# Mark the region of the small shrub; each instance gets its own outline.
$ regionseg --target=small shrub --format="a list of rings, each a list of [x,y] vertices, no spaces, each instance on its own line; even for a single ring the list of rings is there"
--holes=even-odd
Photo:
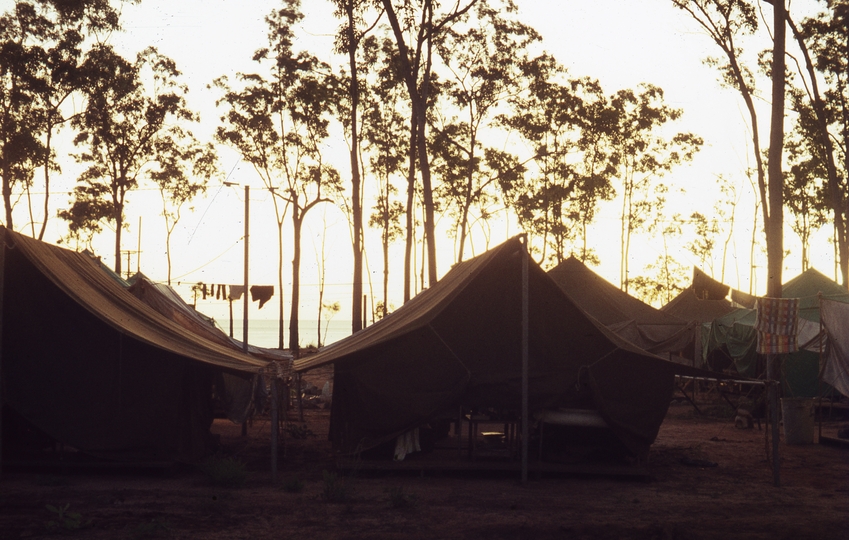
[[[246,465],[242,462],[234,458],[211,457],[204,462],[200,467],[201,471],[206,475],[213,485],[222,487],[233,488],[243,487],[247,479],[247,474]]]
[[[290,423],[285,425],[284,432],[290,437],[294,439],[306,439],[309,437],[314,437],[315,435],[308,427],[306,424],[300,426],[295,424]]]
[[[295,478],[285,481],[282,485],[283,491],[290,493],[300,493],[304,490],[305,486],[304,482],[299,479]]]
[[[321,498],[326,502],[335,503],[346,502],[349,498],[349,494],[348,487],[343,479],[336,474],[328,471],[323,471],[323,478],[324,484]]]
[[[45,522],[45,527],[49,532],[72,531],[76,531],[90,525],[92,520],[90,519],[84,521],[81,514],[77,512],[68,512],[70,502],[62,506],[46,505],[46,509],[53,514],[54,519]]]
[[[415,495],[406,493],[405,492],[402,486],[389,488],[388,493],[389,497],[388,500],[390,507],[394,509],[406,509],[414,507],[417,502],[417,498]]]

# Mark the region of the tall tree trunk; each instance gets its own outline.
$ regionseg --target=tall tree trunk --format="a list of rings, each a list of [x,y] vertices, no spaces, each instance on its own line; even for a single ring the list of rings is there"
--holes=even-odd
[[[427,57],[422,72],[421,89],[418,84],[418,75],[422,57],[417,57],[415,64],[411,61],[401,26],[390,0],[383,0],[383,4],[392,27],[399,53],[399,58],[403,67],[405,81],[411,104],[412,115],[415,116],[418,156],[422,179],[423,203],[425,211],[424,228],[428,259],[428,277],[430,286],[437,281],[434,214],[431,177],[426,138],[426,116],[430,77],[430,67],[433,11],[431,1],[425,1],[423,8],[425,12],[422,23],[425,28],[418,33],[427,40]]]
[[[298,325],[299,311],[299,275],[301,251],[300,245],[303,217],[296,201],[293,205],[293,235],[292,286],[290,315],[289,338],[289,348],[293,355],[298,359],[299,345],[299,329]]]
[[[283,274],[283,217],[277,217],[278,249],[278,286],[279,290],[278,301],[278,349],[285,349],[285,335],[284,312],[284,300],[283,287],[284,283]],[[275,200],[275,211],[277,203]],[[249,294],[246,290],[244,294]],[[271,197],[274,197],[273,192]]]
[[[48,219],[49,209],[50,183],[49,167],[50,161],[52,134],[52,129],[48,127],[46,136],[44,164],[44,179],[45,187],[43,210],[43,219],[37,239],[42,242],[45,233]]]
[[[407,179],[406,222],[404,272],[404,285],[403,300],[405,304],[412,296],[411,288],[411,283],[413,268],[412,262],[414,245],[413,246],[415,217],[414,215],[416,158],[417,138],[416,118],[414,114],[411,118],[408,174]]]
[[[348,19],[347,33],[348,39],[348,53],[351,75],[349,92],[351,101],[351,140],[350,161],[352,176],[353,250],[354,267],[353,272],[352,303],[352,334],[363,328],[362,311],[363,251],[362,241],[363,237],[363,224],[361,190],[361,181],[358,154],[359,148],[358,127],[359,87],[356,57],[357,43],[354,28],[355,22],[352,0],[348,0],[345,4],[345,8]]]
[[[773,0],[774,16],[774,42],[772,64],[772,103],[768,170],[769,176],[769,221],[766,228],[767,232],[768,279],[767,296],[779,298],[782,294],[783,238],[783,193],[782,160],[784,132],[785,63],[785,50],[786,20],[784,0]]]
[[[4,159],[2,174],[2,193],[5,210],[5,226],[10,230],[14,230],[13,222],[11,198],[11,168],[6,164]]]

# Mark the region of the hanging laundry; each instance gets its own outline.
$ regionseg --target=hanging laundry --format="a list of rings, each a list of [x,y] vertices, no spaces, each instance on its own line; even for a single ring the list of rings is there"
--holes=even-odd
[[[245,287],[242,285],[229,285],[229,294],[226,299],[233,301],[234,300],[239,300],[245,292]]]
[[[274,292],[274,286],[255,285],[250,287],[251,297],[252,301],[259,301],[259,305],[258,308],[261,309],[266,302],[273,296]]]
[[[207,299],[207,285],[205,284],[201,284],[202,286],[202,299],[205,300]]]
[[[216,299],[226,299],[226,286],[222,284],[219,284],[218,287],[216,294]]]
[[[756,303],[757,312],[755,326],[758,338],[757,347],[757,352],[761,354],[783,354],[797,351],[798,316],[799,298],[770,298],[758,297]]]

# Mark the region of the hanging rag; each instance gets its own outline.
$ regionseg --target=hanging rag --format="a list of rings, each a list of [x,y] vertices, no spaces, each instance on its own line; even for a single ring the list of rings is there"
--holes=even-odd
[[[799,348],[797,343],[799,298],[774,298],[758,297],[756,301],[757,315],[755,325],[758,340],[757,345],[757,352],[761,354],[781,354],[795,352]]]
[[[202,299],[205,300],[207,299],[207,285],[205,284],[201,284],[202,286]]]
[[[250,287],[251,297],[252,301],[259,301],[258,309],[261,309],[266,302],[273,296],[274,292],[274,286],[255,285]]]
[[[419,439],[419,428],[417,427],[398,436],[396,440],[396,445],[394,453],[394,461],[403,461],[407,454],[421,451]]]
[[[245,292],[245,287],[242,285],[229,285],[229,294],[226,299],[233,301],[234,300],[239,300]]]

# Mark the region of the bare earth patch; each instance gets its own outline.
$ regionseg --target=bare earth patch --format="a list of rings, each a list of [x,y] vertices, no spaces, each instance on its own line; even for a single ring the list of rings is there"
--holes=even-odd
[[[0,480],[0,539],[66,536],[96,539],[129,538],[195,538],[216,539],[253,538],[452,539],[754,539],[845,538],[849,531],[849,451],[825,445],[781,446],[781,487],[774,487],[766,451],[765,430],[735,428],[732,418],[699,417],[688,404],[672,405],[650,454],[650,481],[631,481],[613,478],[572,476],[531,478],[524,486],[516,475],[425,474],[336,475],[327,439],[329,411],[305,410],[305,424],[294,423],[307,438],[285,438],[276,485],[270,482],[269,423],[266,416],[255,420],[246,439],[240,436],[240,427],[218,419],[214,425],[227,454],[247,464],[247,481],[239,488],[214,487],[198,469],[186,467],[168,471],[58,472],[4,472]],[[849,423],[833,420],[825,423],[825,433],[832,434]],[[76,515],[62,523],[47,505]]]

